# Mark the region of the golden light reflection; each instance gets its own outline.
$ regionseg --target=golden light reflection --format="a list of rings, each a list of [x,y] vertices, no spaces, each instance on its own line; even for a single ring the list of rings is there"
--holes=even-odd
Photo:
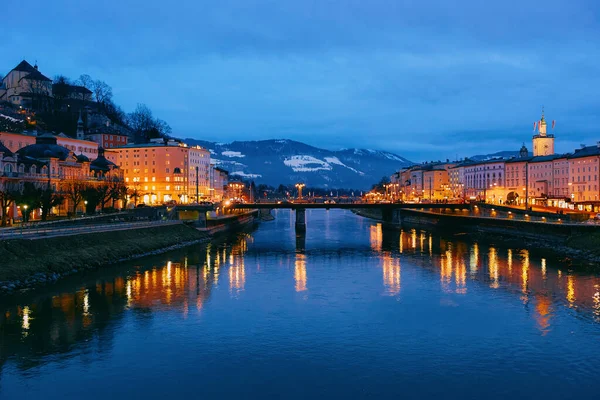
[[[508,249],[507,256],[507,265],[509,274],[513,273],[512,272],[513,257],[513,253],[512,249]]]
[[[428,240],[429,256],[432,256],[432,250],[433,252],[432,245],[432,236],[430,233]]]
[[[403,230],[401,230],[399,240],[399,253],[402,254],[403,252],[403,244],[404,236],[405,234]]]
[[[600,285],[595,285],[596,292],[594,293],[592,298],[593,302],[594,318],[597,322],[600,321]]]
[[[570,308],[574,305],[576,298],[574,280],[574,276],[572,275],[568,275],[567,280],[567,293],[566,298],[569,303]]]
[[[476,275],[477,271],[478,271],[479,259],[479,247],[477,243],[473,243],[470,253],[470,271],[471,275]]]
[[[400,292],[401,284],[401,270],[400,259],[392,256],[389,252],[384,252],[382,256],[383,264],[382,268],[383,270],[383,281],[385,289],[387,294],[391,295],[395,295]]]
[[[295,264],[294,279],[295,277],[295,288],[296,292],[307,291],[307,281],[306,262],[305,255],[301,253],[296,253]]]
[[[497,252],[496,248],[490,247],[488,255],[489,261],[488,260],[489,275],[491,282],[490,288],[491,287],[495,289],[499,287],[499,272]]]
[[[371,249],[376,252],[381,251],[382,245],[383,236],[382,235],[382,226],[379,222],[375,225],[371,225],[370,228],[369,232],[370,242]]]
[[[529,263],[530,261],[529,257],[529,253],[526,249],[521,251],[522,263],[522,268],[521,279],[522,283],[521,285],[522,293],[526,296],[522,299],[527,300],[528,289],[529,275],[529,267],[530,267]]]
[[[453,272],[452,257],[452,253],[451,248],[444,253],[444,255],[441,260],[440,267],[440,279],[442,288],[444,292],[450,292],[450,288],[449,286],[452,279]]]
[[[243,257],[236,257],[234,260],[234,264],[229,267],[229,276],[230,290],[233,294],[233,292],[240,292],[244,290],[245,286],[245,266]]]
[[[412,249],[416,249],[416,246],[417,234],[415,229],[412,229],[411,232],[411,247]]]
[[[541,260],[541,270],[543,278],[544,279],[548,278],[546,276],[547,271],[546,268],[546,260],[547,259],[543,258]]]
[[[543,295],[538,295],[540,296],[536,296],[535,317],[537,323],[542,335],[546,335],[548,333],[550,326],[550,321],[552,310],[552,305],[551,301],[548,297]]]
[[[24,331],[28,331],[30,328],[30,314],[31,312],[29,307],[28,306],[24,306],[22,310],[22,328]],[[23,332],[25,336],[26,336],[28,332]]]
[[[456,294],[466,294],[467,292],[466,279],[467,281],[467,272],[466,265],[463,258],[457,260],[457,265],[455,274]]]

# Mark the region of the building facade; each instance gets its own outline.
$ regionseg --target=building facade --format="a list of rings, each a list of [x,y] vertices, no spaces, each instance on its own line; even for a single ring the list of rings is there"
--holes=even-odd
[[[114,133],[110,134],[96,133],[92,133],[94,134],[87,135],[87,139],[96,143],[102,147],[107,149],[125,146],[128,144],[129,139],[127,135],[116,134]]]
[[[52,80],[42,74],[38,69],[37,65],[33,66],[24,60],[4,76],[0,88],[0,101],[6,101],[18,106],[25,108],[42,108],[48,98],[52,96]]]
[[[189,146],[189,157],[188,180],[189,184],[188,189],[188,196],[191,201],[197,202],[211,199],[210,172],[210,151],[199,146]]]

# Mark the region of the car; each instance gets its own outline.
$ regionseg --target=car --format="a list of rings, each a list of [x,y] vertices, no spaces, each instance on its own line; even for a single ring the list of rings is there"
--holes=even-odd
[[[597,214],[592,218],[597,221],[600,220],[600,213]]]
[[[135,207],[137,208],[141,208],[146,207],[146,204],[142,203],[139,204]]]

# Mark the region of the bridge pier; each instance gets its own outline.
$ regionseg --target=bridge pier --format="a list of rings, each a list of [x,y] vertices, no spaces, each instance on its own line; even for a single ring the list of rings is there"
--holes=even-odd
[[[207,221],[206,212],[201,210],[199,211],[198,212],[198,218],[196,222],[196,227],[199,228],[206,228],[207,226]]]
[[[305,208],[298,208],[296,209],[295,210],[296,215],[295,228],[296,232],[305,232],[306,230],[306,218],[305,214],[306,212]]]
[[[389,229],[396,229],[400,227],[402,223],[402,219],[401,210],[397,208],[387,207],[382,209],[382,213],[383,227]]]
[[[306,240],[306,236],[304,232],[298,232],[296,235],[296,252],[299,253],[303,253],[305,252]]]

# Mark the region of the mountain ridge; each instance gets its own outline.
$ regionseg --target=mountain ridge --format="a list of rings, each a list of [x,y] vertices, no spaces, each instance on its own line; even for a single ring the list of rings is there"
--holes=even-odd
[[[385,151],[369,149],[355,149],[327,150],[290,139],[272,139],[253,141],[235,141],[228,143],[220,143],[188,138],[183,141],[190,145],[199,145],[211,151],[211,160],[217,165],[229,171],[230,175],[253,180],[257,183],[263,183],[275,186],[281,184],[293,184],[302,182],[309,186],[328,188],[344,188],[367,189],[374,183],[403,167],[414,164],[413,162],[397,154]]]

